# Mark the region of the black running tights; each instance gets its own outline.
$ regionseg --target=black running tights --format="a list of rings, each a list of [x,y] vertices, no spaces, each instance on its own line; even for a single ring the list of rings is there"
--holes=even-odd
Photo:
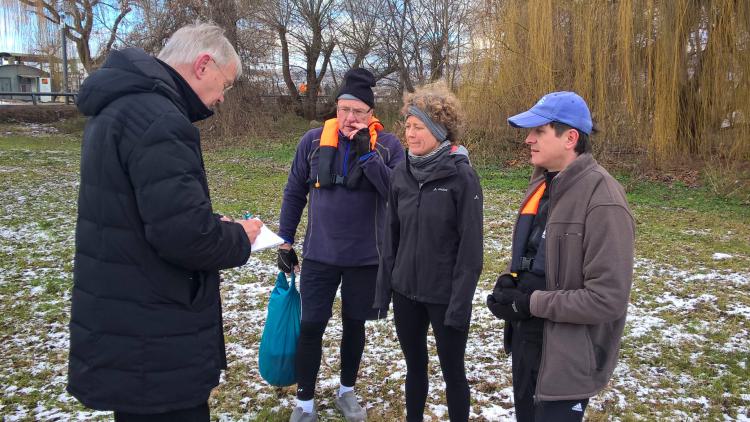
[[[310,400],[314,398],[316,382],[321,363],[322,351],[322,340],[328,321],[316,322],[301,321],[300,334],[297,346],[296,362],[297,396],[299,400]],[[360,364],[365,345],[365,321],[343,317],[343,330],[340,348],[341,368],[340,381],[343,386],[351,386],[355,385]]]
[[[422,421],[428,389],[428,360],[427,339],[428,325],[432,326],[435,337],[438,355],[443,376],[446,386],[446,395],[450,421],[455,422],[468,421],[470,409],[470,393],[464,366],[464,357],[468,336],[468,332],[445,326],[444,322],[447,305],[430,304],[414,301],[395,292],[393,296],[395,324],[399,341],[407,363],[406,393],[407,421]]]

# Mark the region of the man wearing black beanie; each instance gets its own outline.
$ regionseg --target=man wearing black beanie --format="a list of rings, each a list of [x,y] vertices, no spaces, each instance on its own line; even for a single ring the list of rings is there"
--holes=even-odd
[[[391,170],[404,159],[403,147],[394,135],[383,131],[383,127],[374,116],[374,94],[375,78],[368,70],[357,68],[347,72],[337,97],[337,116],[326,121],[323,127],[310,130],[300,140],[283,195],[279,235],[287,241],[278,249],[278,263],[280,270],[289,273],[298,269],[298,259],[292,247],[303,210],[308,204],[308,223],[304,241],[300,286],[302,308],[300,334],[296,356],[297,402],[289,422],[317,422],[314,400],[315,387],[321,360],[323,334],[330,318],[336,292],[341,284],[341,309],[343,330],[340,349],[341,367],[340,386],[335,399],[336,406],[349,422],[366,420],[366,412],[356,399],[354,388],[365,343],[365,321],[385,317],[385,310],[373,309],[379,250],[379,241],[382,237]]]
[[[353,97],[352,99],[357,99],[363,102],[371,108],[374,108],[374,95],[372,89],[375,85],[375,81],[371,72],[361,68],[356,68],[347,72],[345,76],[344,82],[340,89],[338,99],[340,99],[345,96]]]

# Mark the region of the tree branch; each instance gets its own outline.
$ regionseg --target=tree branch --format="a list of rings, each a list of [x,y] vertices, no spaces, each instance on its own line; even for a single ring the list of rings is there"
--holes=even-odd
[[[106,55],[110,51],[113,44],[116,38],[117,33],[119,24],[123,19],[132,9],[128,6],[121,11],[119,15],[116,19],[111,30],[110,38],[106,45],[106,46],[101,55]]]
[[[50,3],[38,0],[19,0],[20,3],[32,8],[31,12],[46,19],[55,24],[60,24],[60,16],[59,14]],[[50,13],[51,17],[43,13],[41,13],[37,10],[40,5],[46,10]]]

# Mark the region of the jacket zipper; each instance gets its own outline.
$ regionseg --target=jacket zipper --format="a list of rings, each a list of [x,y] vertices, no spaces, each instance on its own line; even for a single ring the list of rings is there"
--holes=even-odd
[[[376,250],[378,257],[378,265],[381,257],[381,252],[379,247],[378,228],[378,216],[379,200],[379,196],[376,191],[375,200],[375,211],[374,228],[376,244]]]
[[[416,203],[417,213],[416,223],[417,229],[416,227],[417,235],[417,242],[420,238],[420,228],[419,223],[420,219],[420,207],[421,201],[422,189],[425,183],[420,184],[417,180],[418,187],[419,186],[418,190],[417,205]],[[418,260],[417,256],[418,254],[414,252],[414,257],[415,279],[419,281],[419,274],[417,262]],[[418,297],[414,294],[412,294],[412,300],[416,301]]]
[[[349,154],[350,144],[348,141],[346,144],[346,150],[344,154],[342,166],[342,177],[346,177],[348,173],[348,162]]]
[[[318,188],[308,188],[310,193],[309,195],[308,208],[308,225],[305,236],[305,244],[310,244],[312,235],[312,227],[313,221],[312,215],[313,203],[313,199]],[[312,180],[313,171],[312,160],[314,156],[320,150],[320,144],[308,155],[308,160],[310,167],[310,176]],[[320,159],[319,159],[317,168],[316,177],[317,178],[320,171]],[[320,143],[319,138],[318,141]]]
[[[313,207],[313,199],[318,189],[311,189],[310,199],[308,206],[308,228],[306,233],[307,237],[305,244],[312,244],[313,223],[314,221],[312,213]]]
[[[545,366],[546,346],[546,340],[548,336],[548,325],[545,320],[543,324],[542,346],[540,363],[533,400],[535,404],[540,402],[539,393],[543,371]],[[547,188],[549,191],[549,202],[547,222],[545,226],[545,233],[546,233],[554,207],[554,200],[552,188],[553,180]],[[559,288],[559,261],[556,270],[556,275],[555,286]],[[549,288],[548,282],[549,278],[547,274],[547,259],[545,259],[545,279],[547,288]],[[558,236],[558,251],[560,248],[560,236]],[[545,248],[547,248],[551,245],[546,245]],[[547,258],[550,254],[546,254]]]
[[[541,380],[545,364],[546,348],[546,340],[548,336],[547,329],[548,329],[548,325],[545,320],[543,324],[542,347],[541,352],[541,356],[539,370],[537,376],[537,380],[533,400],[535,404],[540,402],[539,395],[540,386],[541,386],[540,380]],[[559,266],[560,268],[559,261],[556,270],[556,276],[555,285],[559,287]],[[561,236],[557,236],[558,240],[558,250],[560,249],[561,243]],[[548,282],[549,278],[548,276],[545,276],[546,280],[547,288],[549,288]],[[546,261],[545,263],[545,274],[546,272]],[[551,206],[549,211],[551,214]]]
[[[561,261],[562,254],[562,250],[563,238],[560,234],[557,237],[557,264],[556,269],[555,286],[556,290],[560,288],[560,269],[562,265],[562,259]]]
[[[453,175],[443,175],[441,174],[437,177],[433,174],[427,177],[424,182],[420,184],[414,177],[408,169],[408,161],[407,163],[407,172],[418,185],[418,193],[416,206],[417,210],[417,214],[416,223],[417,239],[420,239],[419,225],[420,217],[420,213],[421,197],[424,186],[428,183],[436,180],[440,180],[448,177]],[[417,263],[417,255],[415,252],[414,257],[414,262],[415,276],[419,273]],[[416,294],[411,296],[412,300],[417,300]]]

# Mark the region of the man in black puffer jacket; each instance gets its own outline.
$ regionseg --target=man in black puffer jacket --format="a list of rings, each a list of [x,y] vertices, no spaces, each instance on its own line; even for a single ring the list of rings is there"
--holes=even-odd
[[[104,65],[84,82],[77,103],[79,110],[90,118],[85,129],[82,150],[71,318],[68,391],[87,407],[115,411],[115,420],[209,420],[208,397],[226,364],[219,289],[221,269],[243,265],[249,258],[251,246],[263,223],[255,219],[237,223],[213,213],[202,156],[199,132],[191,123],[213,115],[209,108],[222,101],[224,94],[241,72],[240,59],[218,26],[197,23],[177,30],[156,59],[135,48],[112,52]]]

